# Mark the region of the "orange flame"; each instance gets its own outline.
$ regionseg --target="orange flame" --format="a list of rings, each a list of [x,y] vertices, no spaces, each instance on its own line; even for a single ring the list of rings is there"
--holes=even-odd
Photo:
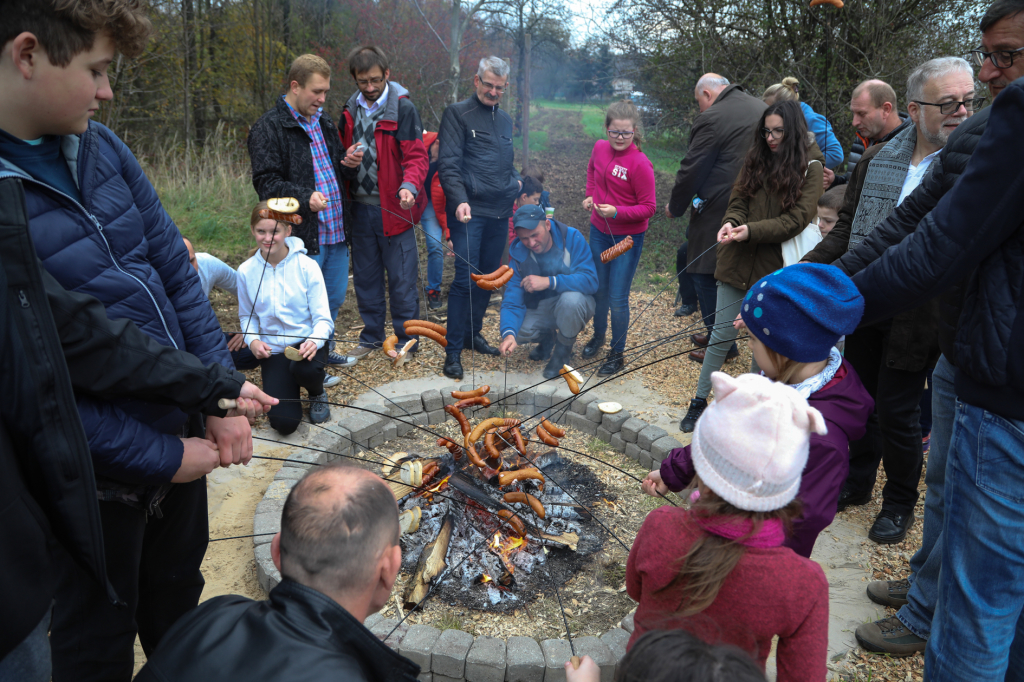
[[[482,574],[481,581],[481,583],[486,583],[493,582],[493,580],[490,576],[486,574]]]
[[[495,532],[493,539],[488,544],[489,548],[498,554],[509,573],[514,573],[514,567],[511,562],[510,558],[513,552],[520,550],[526,543],[526,539],[517,537],[508,537],[503,540],[500,532]]]

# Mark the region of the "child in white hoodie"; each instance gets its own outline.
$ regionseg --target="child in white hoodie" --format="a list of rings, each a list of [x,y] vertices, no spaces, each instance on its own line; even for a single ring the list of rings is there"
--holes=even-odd
[[[324,386],[324,377],[328,351],[325,341],[333,332],[325,283],[318,264],[308,257],[302,241],[291,237],[291,224],[260,218],[259,212],[267,207],[267,202],[259,202],[251,214],[251,229],[258,246],[257,252],[238,268],[238,291],[240,324],[245,336],[244,340],[260,364],[264,391],[282,401],[268,413],[271,426],[285,436],[295,431],[302,417],[299,387],[306,388],[309,395],[310,421],[320,424],[331,417]],[[282,353],[287,346],[297,347],[305,360],[291,361]]]

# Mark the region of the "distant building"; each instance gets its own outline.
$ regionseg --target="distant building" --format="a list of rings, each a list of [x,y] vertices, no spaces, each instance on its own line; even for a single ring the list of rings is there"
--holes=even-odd
[[[635,85],[634,81],[627,78],[617,77],[612,79],[611,84],[614,97],[629,97],[632,92],[633,92]]]

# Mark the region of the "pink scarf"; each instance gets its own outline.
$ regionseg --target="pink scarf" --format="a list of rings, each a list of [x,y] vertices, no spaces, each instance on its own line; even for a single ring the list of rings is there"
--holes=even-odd
[[[702,517],[694,515],[696,522],[705,532],[736,541],[745,546],[755,548],[768,548],[781,546],[785,539],[784,525],[780,519],[771,519],[763,522],[759,531],[755,535],[750,535],[753,527],[753,521],[736,519],[728,516]]]

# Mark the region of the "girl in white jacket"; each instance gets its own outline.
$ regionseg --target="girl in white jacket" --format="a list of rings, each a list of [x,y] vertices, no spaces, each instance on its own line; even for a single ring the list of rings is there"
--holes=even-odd
[[[257,252],[238,268],[239,316],[245,342],[260,363],[264,391],[282,401],[268,412],[271,426],[284,435],[294,432],[302,418],[299,386],[307,389],[310,402],[310,419],[314,424],[326,421],[331,417],[323,384],[328,352],[326,341],[333,332],[324,280],[318,265],[308,257],[302,241],[291,236],[291,224],[260,218],[259,211],[267,208],[267,202],[259,202],[251,214],[251,229],[258,246]],[[305,359],[294,363],[282,353],[287,346],[297,347]]]

